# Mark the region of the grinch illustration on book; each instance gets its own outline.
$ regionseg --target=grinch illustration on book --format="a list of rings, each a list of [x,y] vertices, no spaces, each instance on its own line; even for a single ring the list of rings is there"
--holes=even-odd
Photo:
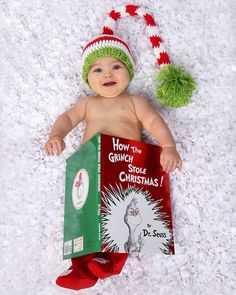
[[[80,169],[82,170],[79,170],[74,180],[74,182],[72,192],[72,200],[74,208],[78,210],[82,208],[85,204],[87,199],[89,187],[89,177],[87,171],[84,169]]]
[[[84,184],[82,178],[82,172],[80,172],[78,178],[78,179],[75,184],[75,185],[77,189],[77,193],[78,199],[82,199],[81,198],[83,194],[84,188]]]
[[[132,252],[139,252],[141,251],[144,244],[143,240],[141,236],[141,232],[136,242],[135,237],[135,232],[142,222],[142,217],[141,217],[139,208],[137,206],[137,201],[134,197],[131,202],[127,207],[125,216],[124,217],[124,221],[127,225],[129,230],[129,233],[127,242],[125,242],[124,247],[125,251],[129,253]]]

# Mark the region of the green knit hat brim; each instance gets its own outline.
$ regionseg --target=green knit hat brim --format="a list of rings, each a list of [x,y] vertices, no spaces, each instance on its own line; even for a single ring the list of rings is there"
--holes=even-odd
[[[104,47],[94,51],[87,56],[84,61],[82,71],[82,77],[85,82],[89,85],[88,80],[88,74],[91,67],[98,58],[107,57],[112,57],[116,58],[122,62],[126,67],[128,70],[130,76],[130,80],[132,80],[134,76],[134,66],[130,59],[124,51],[118,48],[112,47]]]

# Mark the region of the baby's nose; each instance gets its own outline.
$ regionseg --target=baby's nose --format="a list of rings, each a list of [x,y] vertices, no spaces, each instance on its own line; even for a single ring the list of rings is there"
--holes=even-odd
[[[108,78],[113,76],[112,72],[110,71],[106,71],[104,75],[104,76]]]

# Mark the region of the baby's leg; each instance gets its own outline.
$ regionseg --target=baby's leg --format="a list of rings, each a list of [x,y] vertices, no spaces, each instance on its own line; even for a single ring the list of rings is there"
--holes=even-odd
[[[59,276],[56,281],[56,284],[62,287],[71,289],[78,290],[91,287],[96,284],[96,283],[98,279],[93,273],[92,274],[88,268],[88,264],[96,255],[96,253],[92,254],[90,254],[79,257],[73,258],[71,259],[72,263],[71,267],[66,271]]]
[[[89,262],[88,266],[91,272],[96,276],[101,279],[104,279],[110,276],[119,274],[121,272],[124,265],[128,257],[128,254],[124,253],[117,253],[103,252],[101,253],[97,253],[96,257],[95,257]]]
[[[113,267],[113,274],[120,274],[126,261],[128,257],[128,254],[126,253],[108,253],[109,256],[111,261],[112,261]]]

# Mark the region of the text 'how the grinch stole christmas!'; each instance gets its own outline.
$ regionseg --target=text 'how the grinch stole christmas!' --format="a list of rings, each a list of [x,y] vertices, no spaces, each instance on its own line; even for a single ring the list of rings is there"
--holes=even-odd
[[[135,146],[128,144],[124,144],[120,142],[120,139],[116,138],[112,138],[112,143],[113,151],[108,154],[108,158],[111,163],[115,163],[120,162],[127,163],[127,170],[121,171],[119,174],[119,180],[122,182],[129,182],[144,185],[157,187],[161,187],[163,182],[163,176],[158,177],[160,178],[147,177],[148,172],[148,168],[138,166],[133,164],[134,160],[135,154],[142,155],[142,150]]]

